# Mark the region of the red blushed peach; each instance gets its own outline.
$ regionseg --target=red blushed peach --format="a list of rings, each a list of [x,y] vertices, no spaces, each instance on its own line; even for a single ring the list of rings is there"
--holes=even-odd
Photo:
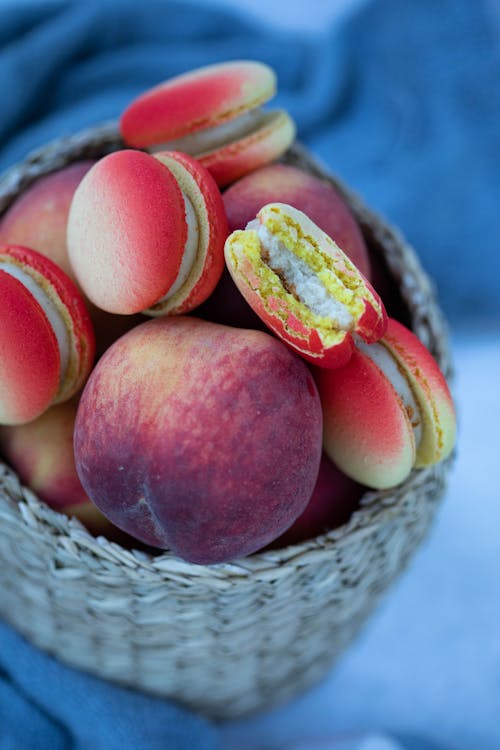
[[[35,421],[24,425],[0,427],[0,448],[4,457],[15,470],[23,483],[34,491],[38,497],[55,510],[79,518],[92,533],[108,534],[111,524],[89,499],[80,482],[75,467],[73,448],[73,435],[77,404],[77,399],[53,407]]]
[[[240,229],[245,229],[249,221],[253,220],[261,208],[266,204],[278,202],[287,204],[303,212],[329,236],[330,236],[362,273],[366,278],[370,279],[370,263],[367,249],[360,229],[344,200],[333,186],[297,168],[282,164],[274,164],[263,167],[240,179],[224,192],[223,197],[229,224],[230,232]]]
[[[0,243],[25,246],[36,250],[50,259],[75,281],[75,276],[68,257],[66,238],[68,215],[72,199],[75,191],[84,176],[95,162],[90,160],[78,162],[41,178],[23,192],[21,196],[11,205],[2,218],[0,224]]]
[[[289,529],[269,546],[273,549],[283,548],[288,545],[296,544],[325,533],[346,523],[359,505],[359,501],[365,489],[362,485],[349,478],[338,469],[330,460],[327,455],[323,452],[317,481],[310,499],[305,509]]]
[[[206,564],[225,561],[254,552],[284,532],[303,511],[311,495],[319,469],[322,438],[322,413],[316,388],[309,369],[280,342],[261,331],[240,330],[181,316],[155,320],[136,327],[113,345],[98,363],[85,389],[79,407],[75,431],[75,451],[78,474],[88,494],[107,517],[120,528],[152,546],[170,549],[188,561]]]

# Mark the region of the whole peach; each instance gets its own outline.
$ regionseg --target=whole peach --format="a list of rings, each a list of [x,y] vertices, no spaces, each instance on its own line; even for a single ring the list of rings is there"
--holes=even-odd
[[[0,221],[0,238],[4,243],[25,246],[36,250],[52,260],[75,281],[75,276],[69,261],[66,240],[66,233],[69,210],[74,193],[81,180],[95,162],[90,160],[85,160],[73,164],[38,179],[10,206]]]
[[[76,472],[73,449],[73,433],[78,399],[74,398],[70,401],[54,406],[37,419],[27,424],[5,427],[0,427],[0,448],[3,455],[10,465],[15,469],[23,483],[30,488],[53,509],[71,516],[77,516],[91,532],[108,534],[111,524],[90,500],[83,488]]]
[[[318,476],[312,495],[305,509],[288,530],[269,546],[274,549],[296,544],[315,537],[340,526],[347,522],[358,505],[365,488],[360,484],[351,479],[338,469],[325,453],[323,453]]]
[[[306,506],[317,477],[321,455],[322,413],[315,385],[308,368],[280,342],[265,333],[227,327],[181,316],[154,320],[138,326],[116,342],[100,360],[86,386],[79,407],[75,431],[75,452],[78,473],[89,496],[114,524],[148,544],[172,550],[188,561],[207,564],[230,560],[261,548],[289,527]]]
[[[253,219],[265,204],[278,202],[288,204],[304,213],[339,245],[366,278],[370,279],[370,265],[368,253],[361,231],[353,215],[339,192],[330,184],[295,167],[282,164],[272,164],[259,169],[242,178],[225,191],[223,197],[229,224],[230,232],[245,228],[248,222]]]

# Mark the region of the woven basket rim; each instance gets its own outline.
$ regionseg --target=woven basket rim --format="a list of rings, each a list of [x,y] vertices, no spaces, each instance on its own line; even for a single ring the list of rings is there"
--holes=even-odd
[[[124,570],[143,571],[145,575],[161,579],[173,576],[178,580],[198,579],[217,588],[223,585],[260,580],[273,580],[295,572],[296,568],[319,558],[327,561],[337,549],[356,543],[398,512],[408,493],[417,492],[420,486],[444,476],[453,461],[452,457],[438,465],[413,471],[408,479],[398,487],[382,491],[367,491],[347,523],[319,536],[283,548],[257,552],[247,557],[230,562],[211,565],[198,565],[184,561],[168,550],[154,555],[138,549],[128,550],[102,536],[95,537],[75,518],[70,518],[50,508],[29,489],[22,486],[15,472],[0,459],[0,484],[10,488],[0,495],[19,516],[19,521],[40,531],[40,523],[45,533],[58,537],[58,542],[66,548],[70,545],[77,563],[81,555],[90,553],[98,559],[123,563]],[[346,199],[364,232],[368,226],[381,242],[389,241],[403,248],[412,272],[404,277],[405,265],[398,269],[397,264],[386,257],[390,270],[401,272],[402,296],[408,302],[418,301],[416,313],[410,306],[414,327],[418,328],[419,310],[432,309],[430,328],[440,347],[434,353],[447,378],[451,375],[451,363],[447,340],[447,327],[437,301],[434,287],[413,250],[405,241],[400,232],[370,209],[347,187],[314,159],[302,145],[294,143],[283,161],[290,159],[306,162],[309,172],[332,183]],[[39,177],[85,157],[79,153],[95,147],[102,154],[120,147],[117,124],[114,120],[84,130],[76,134],[55,139],[30,153],[25,159],[9,168],[0,178],[0,216],[24,189]]]

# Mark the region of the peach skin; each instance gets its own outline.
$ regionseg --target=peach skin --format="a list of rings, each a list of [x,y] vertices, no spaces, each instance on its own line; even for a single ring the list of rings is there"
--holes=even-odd
[[[369,255],[360,229],[354,217],[339,192],[330,184],[298,168],[283,164],[271,164],[254,171],[236,182],[224,192],[223,198],[228,220],[230,232],[245,228],[248,222],[254,219],[260,209],[268,203],[277,202],[287,204],[303,212],[328,235],[332,238],[367,279],[371,278]]]
[[[140,312],[155,315],[189,310],[208,296],[217,283],[223,268],[223,243],[228,229],[221,197],[217,187],[206,170],[189,157],[181,154],[162,154],[157,158],[141,152],[126,149],[110,154],[99,161],[87,174],[77,189],[71,206],[68,224],[68,246],[70,259],[80,284],[88,297],[94,304],[111,313],[130,314]]]
[[[2,354],[0,362],[0,424],[17,424],[30,421],[43,413],[50,405],[67,400],[81,388],[91,368],[95,350],[95,341],[91,322],[83,300],[72,280],[49,259],[28,248],[0,245],[0,350]]]
[[[99,361],[81,397],[75,429],[75,454],[78,474],[90,498],[115,525],[147,544],[172,551],[191,562],[209,564],[231,560],[258,550],[285,531],[304,509],[312,493],[320,464],[322,436],[322,413],[316,386],[307,366],[274,337],[258,331],[238,330],[186,316],[159,318],[140,325],[118,340]]]
[[[247,61],[233,61],[201,68],[170,79],[147,91],[133,101],[122,114],[120,128],[124,142],[129,146],[159,150],[180,151],[195,156],[211,173],[220,186],[226,185],[252,170],[274,160],[283,154],[292,143],[295,135],[295,124],[285,111],[262,112],[260,106],[274,96],[276,89],[276,76],[269,67],[259,62]]]
[[[389,319],[386,335],[378,342],[370,345],[357,341],[356,349],[345,367],[330,371],[317,369],[315,375],[322,402],[324,417],[324,448],[328,455],[343,471],[354,479],[374,489],[386,489],[399,484],[407,478],[413,467],[423,467],[437,463],[450,455],[455,442],[456,422],[453,402],[445,379],[433,357],[415,335],[394,319]]]
[[[358,507],[360,499],[366,488],[348,477],[335,466],[325,453],[323,453],[318,476],[312,495],[304,511],[287,531],[268,546],[272,549],[278,549],[290,545],[299,543],[325,533],[346,523]]]
[[[319,366],[329,368],[343,365],[349,358],[353,350],[353,333],[370,343],[376,341],[384,334],[387,320],[383,303],[371,285],[330,237],[301,212],[286,204],[272,203],[261,208],[256,219],[248,224],[246,229],[233,232],[226,241],[225,248],[226,263],[235,283],[248,303],[274,333],[305,359]]]
[[[30,247],[53,261],[75,282],[73,270],[69,262],[66,239],[68,214],[73,195],[81,180],[96,161],[87,160],[75,163],[38,179],[10,206],[0,221],[0,243]]]
[[[28,424],[0,427],[0,448],[4,457],[15,470],[24,484],[32,489],[40,499],[55,510],[79,518],[86,527],[94,534],[109,534],[111,524],[93,504],[86,494],[78,478],[74,461],[73,442],[74,423],[76,418],[77,398],[52,407],[40,417]]]

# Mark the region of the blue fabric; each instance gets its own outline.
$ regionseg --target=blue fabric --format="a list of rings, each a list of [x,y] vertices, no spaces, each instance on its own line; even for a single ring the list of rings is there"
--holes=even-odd
[[[497,291],[500,260],[499,168],[500,164],[500,16],[494,16],[494,2],[479,0],[374,0],[317,38],[271,30],[231,12],[182,3],[147,0],[70,3],[57,0],[30,3],[0,0],[0,169],[4,169],[46,141],[118,115],[134,95],[158,81],[191,68],[221,60],[246,57],[261,59],[279,71],[279,104],[288,108],[298,123],[299,135],[326,163],[404,231],[439,284],[442,305],[456,324],[488,317],[500,322],[500,296]],[[65,667],[32,648],[8,628],[0,625],[0,750],[75,750],[109,748],[148,750],[159,748],[210,750],[220,745],[211,725],[165,701],[159,701],[115,687]]]
[[[22,638],[0,622],[0,750],[217,750],[220,746],[216,733],[209,723],[174,704],[114,686],[65,666],[28,645]]]
[[[288,108],[298,123],[299,137],[369,201],[403,230],[438,283],[441,300],[453,322],[494,315],[500,321],[500,295],[496,292],[500,265],[499,161],[500,157],[500,16],[493,0],[379,0],[369,2],[318,38],[271,30],[231,12],[182,3],[149,0],[109,2],[91,0],[72,4],[58,0],[28,4],[13,0],[0,6],[0,170],[22,158],[27,151],[47,140],[118,115],[135,94],[165,78],[197,66],[232,58],[260,58],[279,71],[279,104]]]

